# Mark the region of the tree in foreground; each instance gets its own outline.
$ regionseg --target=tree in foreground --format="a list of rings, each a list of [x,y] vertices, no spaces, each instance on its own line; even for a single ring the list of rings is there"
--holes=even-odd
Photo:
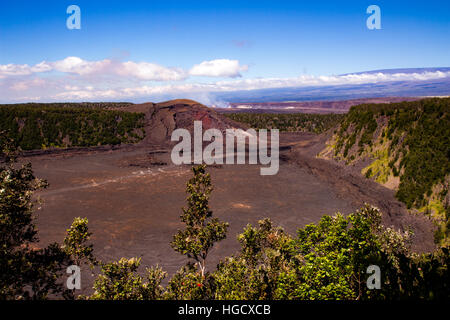
[[[192,168],[194,175],[187,183],[186,192],[188,193],[187,202],[187,208],[183,208],[183,213],[180,220],[185,223],[186,227],[184,230],[180,230],[175,234],[171,245],[173,249],[189,258],[194,260],[202,277],[205,277],[206,261],[209,252],[215,243],[226,238],[228,223],[221,222],[219,219],[212,217],[212,212],[209,207],[209,199],[212,189],[210,174],[206,172],[206,165],[202,165]]]
[[[33,206],[37,202],[33,200],[33,193],[47,186],[46,181],[35,178],[30,164],[18,165],[16,159],[19,151],[15,149],[13,141],[7,139],[4,133],[0,137],[1,152],[0,159],[4,163],[0,168],[0,271],[0,299],[45,299],[50,294],[64,296],[68,294],[60,280],[65,271],[65,267],[72,262],[58,244],[54,243],[44,248],[38,246],[37,230],[34,223]]]
[[[87,219],[75,218],[74,222],[69,230],[65,240],[65,245],[61,246],[57,243],[53,243],[43,248],[39,246],[39,242],[33,209],[38,200],[33,200],[34,192],[47,187],[47,182],[35,177],[32,170],[31,164],[18,165],[16,160],[20,150],[16,149],[13,141],[7,138],[5,134],[0,134],[0,195],[0,271],[0,299],[45,299],[49,297],[72,299],[74,292],[66,288],[65,281],[67,267],[74,264],[80,265],[87,259],[93,263],[92,246],[87,244],[90,235],[87,228]]]
[[[64,240],[63,248],[66,253],[71,257],[75,265],[81,267],[85,263],[89,264],[92,267],[98,263],[96,259],[93,254],[93,244],[88,244],[91,234],[88,229],[88,218],[75,217],[69,229],[66,230],[67,234]]]
[[[265,219],[258,222],[258,227],[247,225],[242,234],[238,235],[238,240],[241,245],[241,250],[233,256],[225,259],[218,266],[217,270],[213,275],[216,284],[215,299],[246,300],[261,300],[286,298],[280,295],[279,291],[284,285],[283,280],[285,275],[295,272],[295,267],[299,258],[296,251],[294,239],[280,228],[273,225],[270,219]]]

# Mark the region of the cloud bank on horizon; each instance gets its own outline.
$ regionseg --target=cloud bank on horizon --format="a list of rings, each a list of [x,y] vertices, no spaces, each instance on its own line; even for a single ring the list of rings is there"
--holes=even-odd
[[[407,73],[403,72],[394,73],[378,72],[318,76],[308,75],[301,75],[297,77],[275,78],[242,78],[242,73],[248,70],[249,66],[241,63],[237,60],[225,59],[218,59],[197,63],[187,70],[177,67],[168,67],[150,62],[118,61],[111,59],[106,59],[95,61],[88,61],[78,57],[71,56],[64,59],[55,61],[43,61],[34,65],[22,64],[10,64],[0,65],[0,102],[7,103],[37,101],[51,101],[124,100],[130,101],[146,99],[150,101],[163,97],[176,98],[187,94],[207,97],[207,93],[292,87],[353,85],[398,81],[423,81],[450,77],[450,71],[431,71]],[[205,81],[206,78],[218,78],[214,81]]]
[[[190,75],[212,77],[241,77],[240,71],[246,71],[248,66],[241,66],[237,60],[222,59],[218,59],[210,61],[204,61],[201,63],[193,66],[191,70],[185,71],[180,68],[164,67],[154,63],[129,61],[125,62],[120,62],[109,59],[97,61],[87,61],[77,57],[71,56],[62,60],[51,62],[43,61],[33,66],[26,64],[12,64],[0,65],[0,79],[17,76],[24,76],[53,71],[82,76],[90,75],[95,76],[112,75],[141,80],[164,81],[173,81],[184,80]]]

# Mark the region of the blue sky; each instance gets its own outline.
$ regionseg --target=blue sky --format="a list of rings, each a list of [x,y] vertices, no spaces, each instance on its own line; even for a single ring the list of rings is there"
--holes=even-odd
[[[34,93],[41,92],[43,87],[62,85],[58,92],[53,91],[41,97],[48,100],[70,87],[77,89],[88,86],[90,91],[110,91],[134,88],[164,87],[162,91],[189,85],[186,90],[198,84],[221,87],[220,83],[235,81],[234,87],[247,83],[249,89],[262,87],[248,84],[253,79],[274,79],[279,80],[306,77],[332,76],[347,73],[389,68],[450,67],[450,1],[199,1],[18,1],[0,2],[0,92],[14,99],[39,98]],[[369,30],[366,26],[366,8],[373,3],[381,8],[381,30]],[[67,8],[72,3],[81,8],[81,30],[66,29]],[[42,62],[47,62],[44,72],[23,72],[25,64],[30,68]],[[140,90],[135,95],[145,95],[156,91]],[[14,89],[14,94],[6,87],[5,78]],[[73,56],[80,60],[63,60]],[[197,65],[200,72],[191,71]],[[84,67],[83,73],[75,68]],[[123,62],[135,63],[123,66]],[[147,70],[145,76],[140,70]],[[168,71],[173,76],[165,76]]]

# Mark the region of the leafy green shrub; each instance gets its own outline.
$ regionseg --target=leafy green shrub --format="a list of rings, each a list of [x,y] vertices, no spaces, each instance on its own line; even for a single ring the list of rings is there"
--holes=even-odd
[[[119,261],[102,264],[101,273],[95,281],[94,286],[95,291],[93,295],[87,298],[94,300],[153,300],[160,299],[162,295],[163,289],[160,284],[167,274],[158,267],[147,268],[147,274],[145,278],[135,273],[140,265],[140,259],[135,258],[127,259],[122,257]]]
[[[259,229],[248,226],[238,238],[242,247],[238,254],[223,261],[213,275],[216,282],[216,299],[297,299],[318,300],[330,299],[335,300],[346,299],[394,299],[409,298],[432,299],[447,299],[449,294],[447,269],[448,265],[448,250],[443,248],[433,254],[417,255],[409,252],[409,233],[401,233],[381,225],[381,214],[378,209],[366,206],[360,210],[350,214],[346,217],[340,214],[332,216],[323,216],[317,224],[310,224],[298,230],[297,238],[292,238],[281,229],[273,227],[269,219],[259,221]],[[378,265],[382,273],[381,290],[369,290],[366,285],[367,275],[366,270],[369,265]]]
[[[164,298],[171,300],[209,300],[214,299],[215,285],[214,279],[209,272],[203,275],[199,272],[194,264],[189,263],[182,267],[170,280],[167,286]]]

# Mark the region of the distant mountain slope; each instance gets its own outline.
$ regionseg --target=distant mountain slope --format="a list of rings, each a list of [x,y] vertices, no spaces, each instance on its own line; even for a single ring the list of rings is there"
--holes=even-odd
[[[420,100],[422,98],[416,97],[384,97],[380,98],[365,98],[346,100],[340,100],[336,101],[328,100],[295,102],[291,101],[287,102],[269,102],[247,103],[230,103],[229,108],[217,108],[216,110],[222,113],[304,113],[320,113],[324,114],[335,113],[347,113],[351,106],[370,103],[389,103],[396,102]]]
[[[450,72],[450,67],[434,67],[430,68],[403,68],[385,69],[373,70],[369,71],[357,72],[345,74],[343,75],[354,74],[371,74],[380,73],[387,74],[404,73],[409,74],[414,73],[435,72],[439,71],[442,72]]]
[[[397,191],[396,196],[410,208],[415,208],[422,212],[431,214],[432,217],[441,222],[440,239],[449,237],[448,221],[450,210],[450,98],[441,99],[435,98],[416,101],[388,104],[367,104],[353,107],[328,142],[328,147],[319,154],[320,157],[329,158],[344,161],[348,164],[363,168],[361,172],[367,177]]]
[[[428,80],[388,81],[381,81],[374,83],[369,83],[350,85],[346,85],[290,87],[238,91],[214,94],[217,98],[229,102],[268,102],[291,101],[344,100],[363,98],[386,97],[392,96],[408,97],[443,96],[450,96],[450,75],[446,77]],[[429,72],[441,72],[446,73],[450,72],[450,68],[446,67],[440,68],[419,68],[397,69],[389,69],[352,73],[352,75],[372,74],[381,73],[388,75],[401,73],[408,74],[416,73],[421,74]],[[344,74],[343,76],[347,76],[351,74]]]

